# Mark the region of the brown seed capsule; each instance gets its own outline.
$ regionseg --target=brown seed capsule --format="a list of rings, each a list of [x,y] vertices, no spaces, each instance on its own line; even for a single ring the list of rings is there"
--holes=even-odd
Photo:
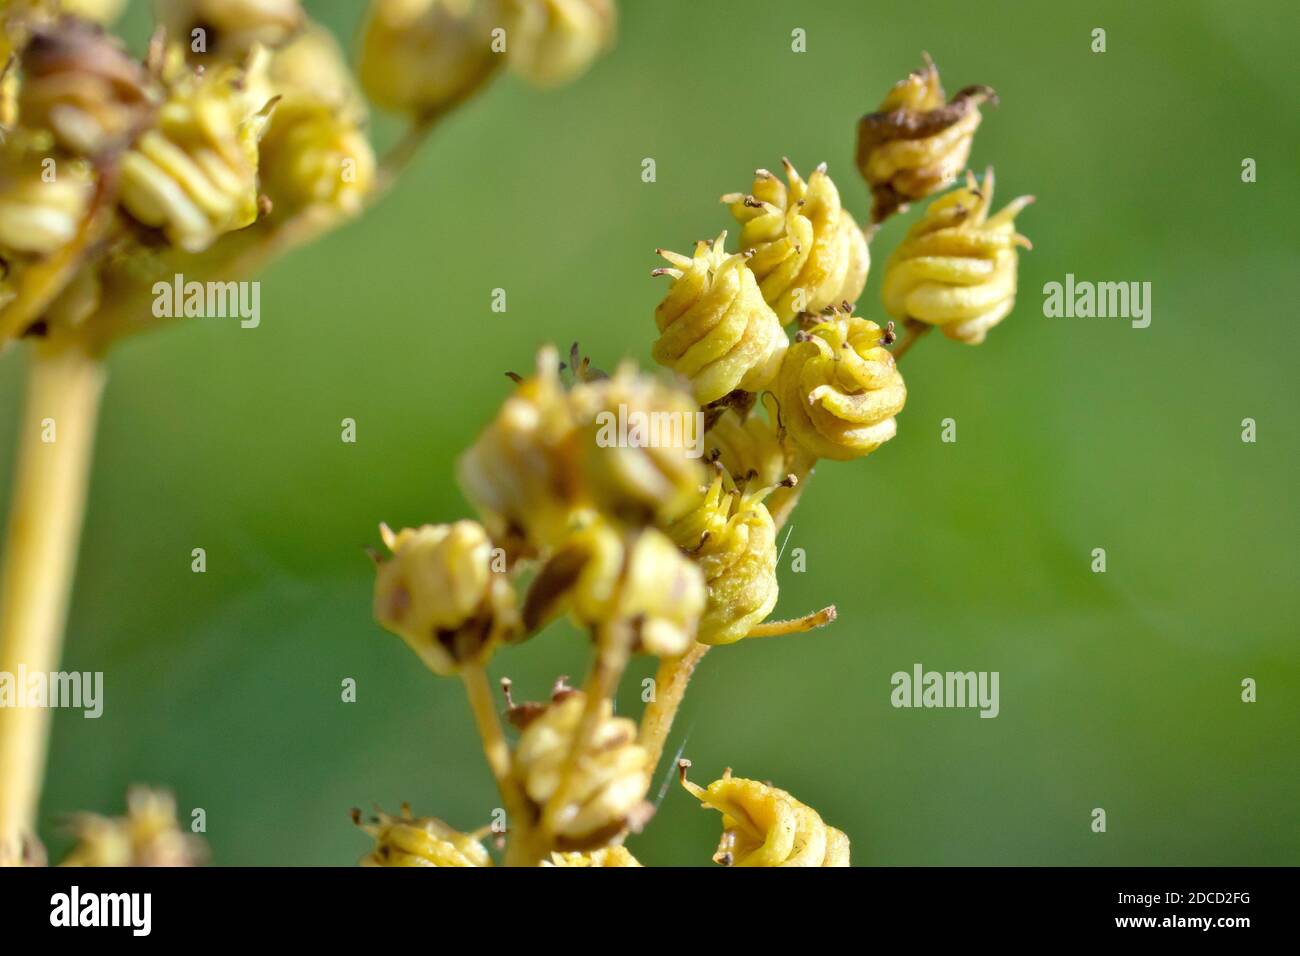
[[[937,68],[927,55],[924,66],[894,86],[877,111],[859,120],[856,159],[860,172],[874,193],[873,221],[879,223],[897,211],[905,210],[907,202],[923,198],[949,186],[966,165],[975,132],[981,121],[980,104],[997,101],[993,89],[980,85],[965,87],[946,103]]]
[[[21,121],[27,129],[50,129],[59,145],[73,154],[91,156],[128,145],[150,122],[158,104],[159,92],[142,65],[133,59],[118,42],[93,25],[67,17],[51,27],[37,29],[20,56],[22,76],[18,104]]]

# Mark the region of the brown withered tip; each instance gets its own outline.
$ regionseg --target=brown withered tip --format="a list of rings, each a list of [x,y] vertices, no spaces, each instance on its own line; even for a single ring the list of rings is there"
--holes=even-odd
[[[892,320],[888,322],[881,336],[881,344],[886,346],[891,345],[896,341],[897,337],[895,330],[895,324]]]
[[[349,816],[354,824],[360,826],[362,821],[362,811],[358,808],[354,807],[349,810]]]
[[[507,371],[503,374],[512,381],[517,384],[521,383],[523,381],[523,377],[518,373],[511,371]]]

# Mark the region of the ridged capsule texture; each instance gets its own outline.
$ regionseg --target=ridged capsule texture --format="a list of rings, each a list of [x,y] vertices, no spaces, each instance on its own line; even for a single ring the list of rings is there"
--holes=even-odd
[[[772,382],[789,342],[778,318],[765,300],[743,254],[729,255],[724,251],[725,231],[713,242],[698,242],[691,257],[659,250],[671,267],[656,269],[654,275],[671,275],[674,283],[654,313],[660,335],[651,352],[656,361],[689,380],[696,403],[709,404],[735,390],[759,391]]]
[[[144,133],[121,159],[121,203],[128,213],[145,225],[160,229],[171,243],[189,252],[201,252],[221,235],[251,224],[258,216],[258,144],[267,121],[267,105],[255,92],[267,88],[259,73],[266,68],[265,50],[256,51],[244,67],[229,65],[194,71],[175,59],[179,52],[173,47],[166,70],[167,95],[155,127]]]
[[[490,30],[474,13],[474,5],[463,0],[372,0],[362,35],[358,72],[363,89],[376,104],[385,110],[419,116],[436,114],[450,108],[477,91],[504,59],[492,51]]]
[[[591,849],[608,844],[642,816],[652,770],[646,749],[637,743],[637,724],[628,718],[613,716],[611,701],[603,700],[599,703],[598,724],[588,751],[577,756],[568,785],[555,801],[586,705],[586,695],[575,691],[562,696],[525,726],[514,752],[514,772],[528,798],[542,811],[542,823],[556,838],[561,850]]]
[[[1020,196],[990,218],[994,181],[991,169],[980,186],[971,173],[965,186],[934,200],[887,262],[882,292],[886,312],[898,319],[916,319],[941,328],[947,337],[969,344],[981,344],[989,330],[1003,320],[1013,309],[1017,285],[1018,247],[1030,247],[1029,241],[1015,230],[1015,217],[1033,198]]]
[[[883,346],[884,331],[874,323],[853,315],[847,307],[812,320],[797,336],[783,364],[776,389],[780,405],[781,420],[789,435],[812,456],[837,460],[849,460],[872,452],[896,433],[895,416],[903,409],[907,390],[890,352]]]
[[[36,30],[22,52],[20,62],[22,79],[18,97],[18,112],[26,130],[48,130],[62,149],[74,155],[93,156],[126,145],[150,124],[161,94],[142,64],[132,58],[117,40],[86,21],[66,18]]]
[[[748,262],[763,295],[784,324],[803,312],[816,312],[840,300],[856,301],[865,286],[870,260],[866,238],[850,214],[842,206],[838,190],[822,163],[805,182],[788,160],[783,160],[788,186],[766,169],[758,170],[750,193],[733,193],[721,197],[742,227],[740,242],[743,251],[753,253]]]
[[[6,261],[9,273],[15,271],[25,257],[43,257],[57,252],[75,237],[88,211],[94,187],[90,171],[83,162],[68,159],[57,160],[32,145],[29,138],[16,133],[0,143],[0,259]]]
[[[487,0],[482,19],[490,26],[501,26],[506,32],[506,57],[509,68],[529,82],[540,87],[552,87],[571,81],[586,71],[599,54],[612,44],[615,30],[616,10],[613,0]]]
[[[493,544],[480,524],[462,520],[450,525],[429,525],[393,533],[384,527],[385,542],[392,556],[379,562],[374,589],[374,612],[379,623],[402,638],[433,672],[445,676],[456,673],[464,664],[484,662],[497,641],[510,639],[518,629],[514,593],[502,567],[494,569]]]
[[[683,779],[683,784],[705,807],[720,811],[723,816],[723,833],[713,861],[725,866],[752,867],[846,867],[850,865],[850,842],[844,833],[827,825],[816,811],[797,800],[785,791],[765,783],[732,776],[729,769],[722,778],[703,789]]]
[[[536,374],[520,381],[513,394],[506,399],[496,417],[458,461],[458,479],[463,492],[479,512],[492,538],[509,549],[543,554],[563,540],[586,507],[577,451],[577,426],[569,397],[559,377],[559,358],[554,348],[546,347],[538,354]]]
[[[362,867],[492,867],[491,857],[478,836],[457,831],[442,820],[432,817],[414,818],[408,805],[403,805],[400,815],[394,816],[378,811],[372,820],[362,822],[359,811],[354,811],[354,822],[375,841],[375,847],[359,861]]]
[[[709,427],[705,437],[705,446],[709,455],[717,454],[717,460],[738,483],[750,479],[759,486],[774,486],[789,474],[787,450],[772,422],[757,411],[744,415],[736,409],[728,409]]]
[[[642,866],[626,848],[621,845],[617,845],[584,852],[553,852],[548,860],[542,861],[540,865],[544,867],[638,867]]]
[[[72,831],[77,843],[60,865],[79,867],[168,867],[201,865],[207,858],[207,846],[201,839],[182,829],[177,822],[175,800],[169,793],[144,787],[132,787],[127,793],[127,813],[125,817],[112,818],[91,814],[80,814],[72,818]]]
[[[313,22],[270,58],[269,91],[279,98],[261,142],[259,164],[262,190],[271,198],[273,216],[291,215],[307,207],[327,207],[348,215],[358,213],[375,184],[376,158],[366,135],[367,109],[342,53],[330,32]]]
[[[697,622],[706,607],[706,589],[701,571],[667,536],[653,528],[625,529],[600,519],[570,535],[538,572],[525,599],[523,615],[525,629],[531,633],[566,610],[578,626],[598,633],[611,626],[631,628],[633,649],[668,658],[686,652],[696,636]]]
[[[985,86],[967,86],[946,103],[937,68],[927,56],[925,65],[894,86],[876,111],[859,120],[856,156],[859,170],[874,194],[873,221],[881,222],[913,200],[924,198],[951,185],[966,165],[976,130],[981,122],[980,105],[997,99],[993,90]]]
[[[610,377],[576,384],[568,395],[578,427],[576,447],[584,487],[592,503],[603,512],[634,525],[650,523],[665,524],[694,504],[704,479],[704,415],[686,391],[639,371],[630,363],[625,363]]]
[[[211,63],[213,57],[231,60],[243,58],[257,45],[273,48],[286,44],[305,23],[305,14],[298,0],[155,0],[156,19],[167,31],[168,38],[185,45],[195,62]],[[203,31],[196,38],[195,31]]]
[[[779,593],[776,572],[777,553],[774,523],[762,500],[771,489],[750,484],[751,492],[737,488],[728,475],[719,472],[696,508],[668,529],[671,537],[699,566],[707,586],[707,602],[698,626],[697,641],[707,645],[731,644],[746,637],[754,625],[761,623],[774,609]]]

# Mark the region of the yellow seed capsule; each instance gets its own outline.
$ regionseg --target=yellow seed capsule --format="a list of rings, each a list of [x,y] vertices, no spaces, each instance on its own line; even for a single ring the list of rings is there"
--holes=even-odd
[[[33,145],[25,138],[15,135],[0,143],[0,255],[7,260],[23,255],[42,256],[52,254],[70,242],[76,235],[88,211],[94,187],[90,172],[82,161],[69,159],[57,160]]]
[[[666,297],[656,309],[655,318],[661,335],[651,351],[656,360],[689,380],[696,403],[709,404],[735,390],[760,391],[774,378],[789,342],[778,318],[764,299],[753,274],[746,266],[747,255],[727,255],[723,248],[725,231],[713,243],[697,242],[692,258],[659,250],[672,267],[657,269],[651,274],[672,276],[674,281]]]
[[[837,301],[856,301],[865,286],[870,261],[866,239],[850,214],[843,209],[837,188],[827,174],[825,164],[819,165],[806,183],[787,159],[783,159],[788,186],[767,170],[757,170],[751,194],[733,193],[721,197],[742,226],[741,249],[754,252],[747,265],[758,281],[762,294],[784,324],[803,312],[817,312]]]
[[[980,104],[997,101],[995,92],[987,86],[966,86],[947,103],[937,68],[927,55],[924,67],[894,85],[877,112],[863,116],[858,125],[857,166],[874,193],[873,222],[881,222],[897,211],[905,210],[909,201],[924,198],[949,186],[966,165],[975,132],[981,121]]]
[[[175,801],[171,794],[144,787],[132,787],[127,794],[127,815],[122,818],[108,818],[93,814],[81,814],[73,818],[72,827],[77,843],[61,866],[105,867],[141,866],[148,867],[197,866],[206,861],[208,849],[201,839],[181,829],[177,823]]]
[[[638,373],[633,363],[624,363],[612,377],[576,384],[569,395],[577,423],[576,448],[584,484],[593,504],[607,514],[633,524],[668,523],[694,504],[704,479],[704,415],[688,394],[651,376]]]
[[[262,188],[271,199],[273,215],[289,216],[308,206],[327,206],[346,214],[357,214],[375,182],[376,158],[364,132],[367,110],[336,41],[327,30],[313,23],[271,58],[269,81],[270,90],[280,97],[261,143],[259,164]]]
[[[512,552],[544,552],[562,541],[585,506],[576,450],[576,426],[570,400],[559,378],[559,360],[555,349],[548,347],[539,352],[535,376],[522,380],[491,423],[458,461],[458,480],[468,500],[477,508],[493,539]]]
[[[703,573],[708,589],[708,602],[699,623],[697,639],[706,645],[730,644],[744,638],[772,612],[778,597],[776,570],[777,553],[774,522],[761,500],[772,490],[767,486],[748,492],[739,490],[726,473],[718,473],[697,508],[674,524],[668,531],[674,542],[693,557]]]
[[[157,21],[166,28],[168,39],[183,44],[196,62],[205,62],[214,56],[230,60],[243,58],[257,45],[275,48],[289,41],[305,22],[305,16],[298,0],[156,0]]]
[[[513,758],[515,775],[530,800],[543,810],[541,823],[556,837],[562,849],[585,849],[603,846],[643,819],[651,771],[648,752],[637,742],[637,723],[627,718],[613,716],[611,702],[602,699],[590,751],[581,755],[573,765],[570,784],[558,801],[551,801],[559,789],[586,704],[584,693],[570,690],[527,724],[520,737]]]
[[[360,810],[353,810],[353,822],[375,840],[375,847],[360,860],[362,867],[490,867],[493,863],[481,840],[482,833],[468,834],[457,831],[441,820],[433,817],[413,818],[409,805],[403,804],[400,816],[391,816],[379,810],[370,822],[362,822]]]
[[[847,307],[824,316],[797,335],[781,369],[776,390],[780,403],[781,421],[791,437],[813,456],[846,461],[869,453],[896,434],[895,416],[904,408],[906,388],[892,356],[882,343],[884,332],[874,323],[853,315]]]
[[[266,88],[260,72],[266,68],[265,51],[256,51],[245,69],[227,65],[193,72],[174,59],[178,52],[173,48],[164,79],[169,92],[158,116],[158,125],[141,136],[133,149],[123,156],[121,167],[121,201],[126,210],[144,225],[161,229],[172,243],[189,252],[201,252],[222,234],[251,224],[258,215],[258,144],[266,123],[266,105],[254,92]]]
[[[790,471],[787,452],[775,428],[768,419],[754,411],[743,417],[736,409],[727,409],[706,432],[705,445],[709,455],[717,454],[717,460],[737,483],[749,480],[760,486],[774,486],[783,480]]]
[[[551,87],[570,81],[586,71],[597,56],[613,42],[616,9],[612,0],[490,0],[483,15],[486,21],[505,30],[506,54],[510,69],[539,87]]]
[[[150,123],[160,94],[142,65],[131,58],[118,41],[86,22],[68,18],[36,31],[21,54],[22,81],[19,93],[18,108],[24,128],[49,130],[61,147],[77,155],[96,155],[106,150],[126,145]]]
[[[990,218],[994,181],[991,168],[980,188],[969,172],[966,185],[932,201],[922,220],[913,226],[905,240],[888,259],[882,293],[886,311],[899,320],[910,318],[941,327],[947,337],[970,344],[982,343],[989,329],[1003,320],[1014,306],[1017,283],[1018,246],[1030,247],[1029,241],[1015,231],[1014,218],[1034,198],[1026,195],[1016,199]]]
[[[530,586],[523,610],[524,628],[531,634],[562,612],[570,611],[579,626],[595,632],[614,623],[632,628],[633,649],[667,658],[685,653],[696,636],[697,622],[705,608],[706,594],[702,573],[667,536],[652,528],[624,531],[601,519],[572,534],[548,560]]]
[[[490,31],[472,15],[471,5],[463,0],[372,0],[363,32],[358,70],[362,86],[373,101],[385,110],[416,115],[433,115],[448,109],[477,91],[504,59],[492,51]]]
[[[548,867],[638,867],[642,866],[624,846],[619,845],[597,849],[589,852],[569,852],[565,853],[553,852],[549,861],[542,861],[539,866]]]
[[[845,833],[826,825],[817,812],[798,801],[785,791],[757,781],[734,777],[728,769],[722,778],[703,788],[689,782],[684,775],[690,761],[680,761],[682,785],[706,807],[723,813],[723,834],[713,860],[724,866],[759,867],[846,867],[850,865],[850,843]]]
[[[393,533],[385,526],[381,530],[393,558],[381,561],[377,571],[374,598],[375,616],[381,625],[402,637],[433,672],[446,677],[457,672],[463,664],[485,661],[497,641],[510,639],[517,631],[514,592],[504,572],[504,558],[493,553],[492,543],[480,524],[462,520],[450,525],[429,525]]]

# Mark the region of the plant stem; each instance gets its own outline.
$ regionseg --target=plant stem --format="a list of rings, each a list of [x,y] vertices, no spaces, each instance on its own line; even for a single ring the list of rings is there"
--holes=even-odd
[[[66,344],[41,343],[32,348],[24,407],[19,420],[19,443],[0,583],[0,673],[48,673],[58,668],[88,484],[98,411],[106,374],[101,357],[77,343]],[[46,707],[0,707],[0,863],[17,861],[24,842],[33,838],[46,760],[50,714]]]
[[[933,326],[912,318],[907,318],[904,323],[904,335],[896,348],[892,353],[895,363],[899,362],[904,355],[910,350],[912,346],[931,330]]]
[[[655,676],[655,698],[646,706],[641,723],[639,741],[649,752],[652,774],[657,767],[676,715],[696,667],[710,649],[709,645],[697,643],[681,657],[664,659],[660,663]]]
[[[506,810],[512,851],[530,842],[529,835],[533,826],[532,815],[517,782],[512,776],[510,751],[499,718],[496,705],[485,669],[481,664],[466,665],[461,671],[461,677],[480,736],[486,758]]]

